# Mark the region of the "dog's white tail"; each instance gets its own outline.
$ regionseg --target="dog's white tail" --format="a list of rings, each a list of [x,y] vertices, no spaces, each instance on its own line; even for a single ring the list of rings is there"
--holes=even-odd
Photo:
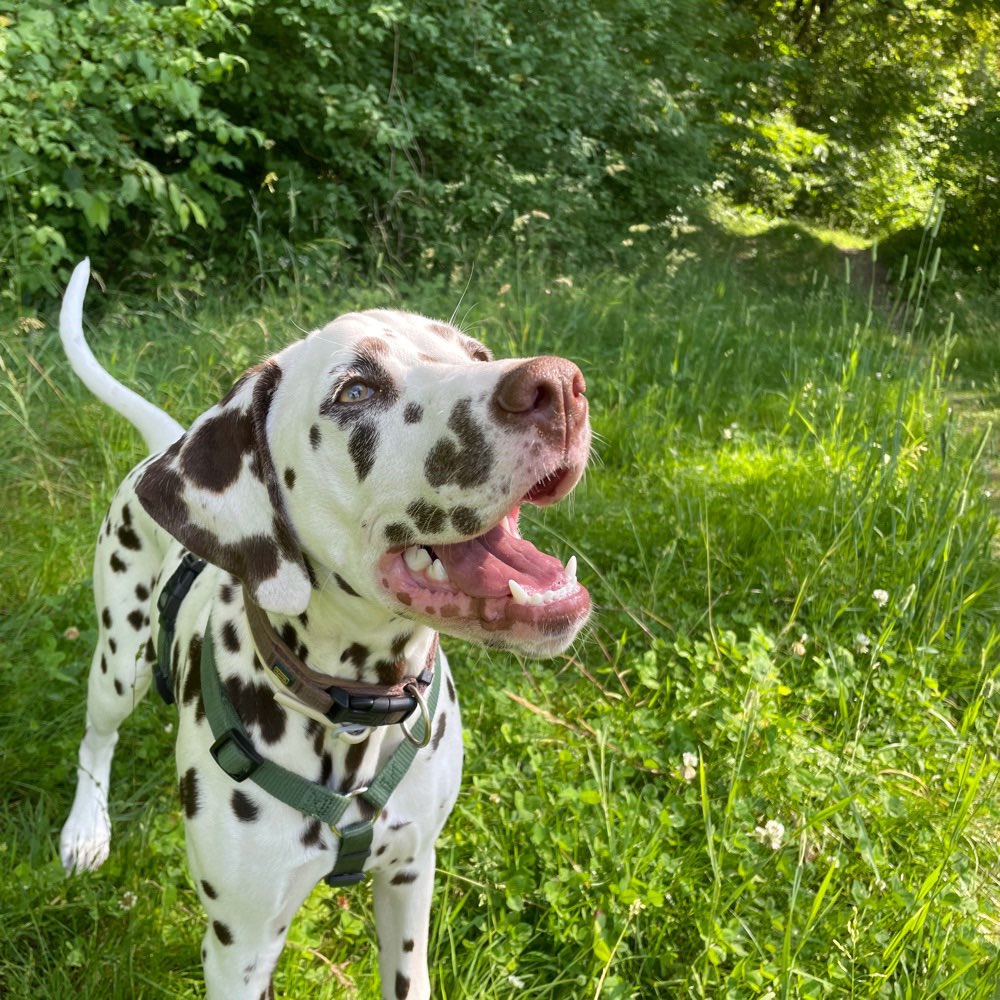
[[[60,335],[64,350],[74,371],[95,396],[125,417],[142,435],[151,453],[157,453],[165,449],[184,433],[182,426],[165,412],[120,383],[101,366],[92,353],[84,337],[83,328],[83,303],[90,274],[90,263],[88,257],[76,266],[64,295],[60,315]]]

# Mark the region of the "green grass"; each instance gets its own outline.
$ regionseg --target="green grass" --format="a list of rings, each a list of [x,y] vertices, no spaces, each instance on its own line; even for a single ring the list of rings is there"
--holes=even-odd
[[[773,255],[767,245],[686,233],[675,256],[628,276],[572,275],[572,285],[531,274],[485,274],[464,285],[335,292],[303,282],[258,304],[243,296],[131,306],[91,293],[92,345],[110,368],[187,422],[220,395],[243,367],[336,311],[383,301],[444,317],[453,314],[500,353],[564,352],[585,369],[598,445],[592,469],[570,503],[526,516],[530,535],[563,558],[575,551],[599,611],[570,656],[540,664],[451,644],[468,737],[464,791],[441,844],[431,944],[436,995],[445,998],[991,998],[1000,990],[1000,817],[996,794],[1000,673],[1000,570],[992,556],[989,414],[1000,394],[991,294],[927,304],[919,331],[890,322],[889,309],[845,277],[842,258],[804,231],[809,253]],[[92,630],[88,587],[93,535],[116,482],[142,452],[134,434],[84,394],[62,360],[53,328],[18,328],[0,340],[5,557],[0,566],[0,783],[0,994],[15,997],[198,997],[200,909],[187,877],[170,753],[172,713],[152,698],[128,721],[114,766],[112,856],[102,871],[66,881],[57,862],[57,833],[69,807]],[[298,917],[275,981],[280,996],[376,997],[371,908],[364,887],[339,895],[319,887]],[[769,819],[784,827],[779,842],[764,833]]]

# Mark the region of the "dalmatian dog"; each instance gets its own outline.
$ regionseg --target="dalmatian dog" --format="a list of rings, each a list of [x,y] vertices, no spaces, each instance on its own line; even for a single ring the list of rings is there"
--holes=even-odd
[[[430,996],[427,950],[436,840],[459,792],[462,758],[459,706],[447,659],[437,651],[438,632],[535,657],[553,657],[571,644],[590,613],[590,597],[576,579],[576,564],[538,551],[517,529],[522,504],[545,506],[566,497],[583,474],[591,441],[583,375],[572,362],[551,356],[497,361],[483,345],[450,325],[403,312],[377,310],[344,315],[247,371],[226,395],[185,430],[172,418],[113,379],[95,360],[83,337],[82,313],[90,263],[75,270],[63,301],[60,332],[71,365],[92,392],[139,428],[152,452],[125,479],[112,501],[97,541],[93,581],[100,630],[91,668],[75,798],[61,837],[61,858],[68,872],[98,868],[109,854],[108,782],[119,727],[151,686],[163,627],[158,598],[188,552],[207,562],[179,606],[167,658],[179,715],[176,760],[190,871],[207,916],[202,955],[208,997],[218,1000],[273,998],[272,974],[295,911],[338,860],[339,832],[216,763],[200,663],[211,638],[219,683],[244,727],[252,752],[317,786],[348,796],[363,791],[407,738],[427,699],[400,723],[342,726],[285,690],[264,663],[260,629],[308,671],[312,682],[385,692],[437,671],[440,696],[419,750],[379,813],[359,795],[337,826],[370,820],[374,830],[363,868],[372,885],[383,997],[414,1000]]]

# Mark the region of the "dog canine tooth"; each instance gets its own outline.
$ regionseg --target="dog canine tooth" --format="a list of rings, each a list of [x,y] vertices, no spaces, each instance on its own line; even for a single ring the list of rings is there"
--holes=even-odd
[[[521,605],[527,605],[531,602],[529,596],[522,586],[513,580],[509,580],[508,584],[514,603]]]
[[[446,569],[440,559],[435,559],[430,565],[427,571],[428,578],[437,582],[447,582],[449,579]]]
[[[426,569],[430,566],[432,561],[429,553],[424,548],[417,546],[411,546],[404,551],[404,560],[408,568],[413,572],[420,572]]]
[[[565,565],[565,574],[568,581],[575,581],[577,574],[577,559],[575,555],[572,555]]]

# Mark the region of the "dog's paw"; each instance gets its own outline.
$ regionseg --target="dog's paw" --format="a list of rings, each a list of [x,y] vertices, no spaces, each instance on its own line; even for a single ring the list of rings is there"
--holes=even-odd
[[[75,809],[63,828],[60,838],[60,857],[67,875],[99,868],[108,857],[110,848],[110,824],[106,813],[99,813],[92,817],[77,817]]]

